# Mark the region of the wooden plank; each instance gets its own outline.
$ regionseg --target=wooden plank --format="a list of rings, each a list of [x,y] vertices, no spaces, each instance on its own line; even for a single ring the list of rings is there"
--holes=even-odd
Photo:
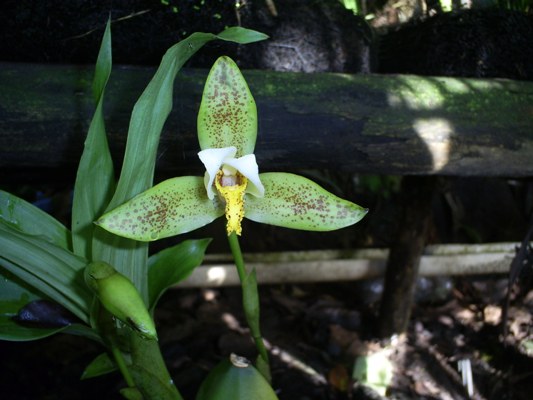
[[[256,152],[262,170],[324,169],[328,168],[361,173],[407,174],[433,174],[471,176],[533,176],[533,82],[405,76],[285,73],[260,71],[244,71],[259,106],[259,134]],[[93,108],[90,86],[93,67],[79,66],[15,64],[2,63],[0,70],[0,181],[16,180],[25,170],[39,181],[73,177]],[[207,70],[183,70],[176,83],[174,108],[162,136],[157,167],[160,174],[173,176],[202,170],[197,156],[196,115]],[[118,164],[123,150],[129,118],[133,104],[154,72],[152,68],[114,67],[106,97],[107,126],[113,153]]]
[[[385,249],[371,249],[351,252],[339,251],[323,251],[270,253],[244,256],[249,260],[246,267],[256,269],[258,284],[309,283],[340,282],[383,277],[389,251]],[[444,245],[428,246],[421,258],[419,276],[449,276],[495,274],[507,274],[518,243],[498,243],[483,245]],[[218,255],[207,257],[206,265],[196,268],[186,280],[178,284],[175,288],[237,286],[239,282],[235,266],[227,263],[214,261],[228,258]],[[267,261],[260,261],[265,257]]]

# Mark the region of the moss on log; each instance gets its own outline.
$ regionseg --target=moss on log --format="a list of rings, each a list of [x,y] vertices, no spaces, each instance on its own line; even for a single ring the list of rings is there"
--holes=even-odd
[[[263,171],[311,168],[331,168],[361,173],[480,176],[533,176],[533,83],[528,82],[391,75],[302,74],[259,71],[244,71],[259,109],[259,134],[256,154]],[[42,178],[58,179],[62,175],[72,176],[82,151],[84,139],[94,107],[91,92],[92,66],[4,64],[0,65],[0,162],[1,180],[20,179],[20,171],[28,171]],[[184,172],[202,171],[197,155],[196,116],[207,70],[183,70],[176,81],[173,111],[162,134],[157,167],[162,174],[177,175]],[[116,162],[120,161],[124,146],[130,113],[134,103],[153,74],[155,69],[119,66],[114,68],[105,101],[108,133]]]

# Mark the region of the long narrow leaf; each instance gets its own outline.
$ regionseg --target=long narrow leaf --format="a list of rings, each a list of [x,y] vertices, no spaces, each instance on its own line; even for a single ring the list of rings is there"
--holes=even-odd
[[[60,331],[63,328],[47,329],[22,326],[14,320],[20,309],[24,307],[28,302],[44,298],[43,295],[23,282],[15,276],[4,269],[0,267],[0,339],[5,340],[18,341],[35,340],[49,336]]]
[[[87,314],[88,311],[84,305],[69,296],[71,293],[64,294],[62,290],[64,287],[57,288],[51,285],[45,280],[34,274],[28,269],[26,264],[21,265],[14,263],[7,259],[0,257],[0,266],[31,286],[43,294],[45,298],[49,298],[62,305],[87,324],[89,321]]]
[[[159,67],[151,81],[135,105],[130,122],[125,156],[121,174],[117,189],[108,210],[114,208],[150,187],[152,183],[155,160],[160,135],[164,124],[171,110],[174,79],[185,62],[205,44],[210,41],[217,39],[232,41],[239,43],[247,43],[265,39],[267,36],[254,31],[236,27],[231,27],[217,35],[206,33],[195,33],[170,48],[164,56]]]
[[[108,18],[105,29],[95,67],[95,75],[93,81],[93,93],[95,104],[98,104],[103,96],[105,88],[109,79],[112,67],[112,53],[111,30],[111,20]]]
[[[0,247],[2,251],[0,258],[0,264],[5,268],[36,289],[62,305],[87,323],[90,306],[93,296],[83,279],[82,269],[87,264],[86,260],[37,236],[32,236],[19,231],[0,222]]]
[[[72,335],[81,336],[90,339],[104,345],[104,343],[101,336],[97,332],[97,331],[90,327],[91,326],[76,323],[65,327],[61,333],[66,333]]]
[[[171,286],[188,277],[196,267],[200,265],[202,261],[207,247],[212,239],[204,239],[200,240],[187,240],[175,246],[165,249],[150,257],[148,261],[149,269],[148,275],[150,310],[154,309],[161,295]]]
[[[16,228],[21,231],[31,235],[39,235],[52,243],[65,249],[69,249],[70,234],[69,230],[57,220],[45,212],[22,199],[9,193],[0,190],[0,220]]]
[[[109,355],[108,353],[100,353],[85,369],[81,377],[81,380],[92,378],[104,375],[117,370],[116,364]]]
[[[74,193],[72,217],[72,233],[73,249],[75,253],[87,259],[92,259],[92,238],[95,227],[92,223],[105,209],[112,196],[115,184],[113,165],[106,136],[103,109],[104,91],[111,72],[112,64],[111,41],[110,21],[108,21],[97,60],[93,88],[96,105],[96,110],[90,125],[77,173]]]
[[[264,40],[268,39],[268,36],[266,34],[253,30],[247,29],[240,27],[229,27],[217,35],[217,38],[223,40],[227,41],[231,41],[242,44],[247,44]]]
[[[61,327],[53,328],[45,328],[17,322],[14,317],[18,315],[21,309],[28,305],[28,303],[38,300],[49,299],[49,297],[41,293],[5,269],[0,267],[0,340],[19,341],[25,341],[41,339],[60,332],[83,336],[101,343],[101,339],[96,332],[88,326],[77,323]]]
[[[156,155],[160,136],[163,126],[172,108],[172,99],[174,80],[179,70],[188,59],[194,54],[206,43],[215,39],[229,40],[241,43],[248,43],[266,38],[266,36],[243,28],[229,28],[229,31],[222,32],[219,36],[207,33],[195,33],[173,46],[166,52],[156,73],[134,107],[130,123],[126,148],[121,174],[116,191],[108,208],[110,210],[116,207],[152,186]],[[133,243],[128,239],[114,239],[111,244],[108,239],[111,235],[98,229],[96,239],[93,244],[95,259],[106,261],[112,265],[120,272],[129,277],[139,290],[145,300],[148,301],[148,291],[146,279],[147,269],[147,243]]]

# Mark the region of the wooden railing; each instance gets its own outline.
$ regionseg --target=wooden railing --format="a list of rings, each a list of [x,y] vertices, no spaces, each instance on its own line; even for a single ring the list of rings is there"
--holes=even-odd
[[[244,71],[258,105],[259,131],[256,153],[262,171],[313,168],[326,168],[358,173],[409,175],[503,176],[518,177],[533,176],[533,82],[404,76],[284,73],[265,71]],[[53,65],[0,64],[0,171],[0,183],[35,178],[56,180],[74,173],[83,146],[83,142],[94,107],[91,92],[92,67]],[[175,87],[174,108],[164,129],[160,146],[157,169],[161,173],[175,175],[186,170],[200,170],[196,132],[196,115],[207,70],[183,70],[178,76]],[[154,69],[118,66],[114,69],[105,99],[108,132],[115,159],[121,159],[130,115],[133,105],[153,73]]]

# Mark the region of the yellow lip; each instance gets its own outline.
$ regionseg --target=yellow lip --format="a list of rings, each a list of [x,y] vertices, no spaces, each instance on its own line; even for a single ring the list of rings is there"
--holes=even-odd
[[[242,231],[241,222],[244,216],[244,196],[248,181],[248,179],[237,172],[237,174],[234,185],[223,186],[224,179],[224,173],[220,170],[217,174],[215,181],[215,185],[219,193],[224,199],[226,203],[225,208],[225,213],[227,221],[227,232],[228,236],[233,232],[240,236]]]

